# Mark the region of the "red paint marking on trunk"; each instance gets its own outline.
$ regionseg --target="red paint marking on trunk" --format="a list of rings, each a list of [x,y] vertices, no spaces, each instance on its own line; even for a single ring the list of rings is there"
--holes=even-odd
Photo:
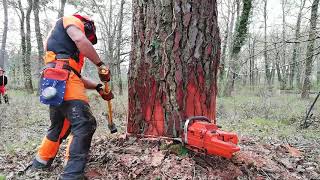
[[[187,93],[186,103],[185,107],[186,105],[186,116],[189,117],[194,116],[195,111],[194,102],[194,98],[195,92],[196,90],[195,85],[193,81],[189,81],[188,85],[187,86],[187,90],[186,94]]]
[[[206,55],[209,56],[210,56],[210,55],[212,51],[212,47],[210,43],[206,48]]]
[[[208,109],[206,103],[207,96],[206,95],[203,91],[200,96],[201,107],[203,114],[203,115],[208,117]]]
[[[151,121],[152,112],[151,107],[151,106],[149,103],[146,108],[145,117],[145,119],[147,122]]]
[[[182,83],[180,83],[177,88],[176,91],[176,100],[179,107],[179,109],[183,109],[183,104],[184,94],[182,88]]]
[[[141,44],[144,44],[145,39],[144,36],[144,32],[140,31],[139,34]]]
[[[201,65],[198,65],[198,70],[197,68],[198,76],[198,88],[203,89],[205,86],[204,82],[205,84],[203,69]]]
[[[175,52],[180,49],[179,44],[180,46],[181,34],[181,33],[177,31],[175,34],[174,44],[173,51]]]
[[[200,97],[199,88],[198,89],[195,93],[194,98],[194,109],[195,107],[194,115],[197,116],[203,115],[202,113],[200,101]]]
[[[190,22],[191,17],[191,13],[186,13],[183,17],[183,23],[184,27],[188,27]]]
[[[212,94],[210,98],[210,104],[209,108],[210,107],[208,115],[209,119],[214,123],[216,123],[216,85],[212,85],[211,89],[212,88],[213,89]]]

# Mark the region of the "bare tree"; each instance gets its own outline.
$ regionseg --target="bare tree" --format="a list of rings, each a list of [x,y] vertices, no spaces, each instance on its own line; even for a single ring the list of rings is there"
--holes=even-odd
[[[174,137],[179,136],[181,132],[181,122],[190,116],[201,115],[206,116],[213,121],[215,120],[217,73],[220,55],[220,42],[219,31],[217,21],[217,5],[215,0],[167,0],[161,1],[155,0],[142,3],[138,1],[133,1],[133,27],[131,60],[129,71],[129,101],[128,132],[142,134],[162,135]]]
[[[6,51],[6,44],[8,28],[8,7],[7,0],[2,0],[3,5],[4,19],[3,28],[4,26],[3,30],[2,41],[1,45],[0,58],[0,67],[4,68],[4,64]]]
[[[250,88],[253,89],[255,85],[255,71],[256,63],[255,52],[256,42],[256,38],[254,35],[251,39],[250,37],[248,43],[249,49],[248,47],[249,55],[249,78]]]
[[[219,75],[220,84],[222,84],[223,80],[224,80],[225,72],[225,64],[227,53],[227,47],[229,38],[229,34],[232,29],[230,28],[230,24],[229,19],[230,21],[230,16],[233,12],[232,11],[231,6],[234,6],[233,3],[228,0],[228,7],[226,21],[226,26],[224,34],[222,49],[222,53],[220,62]]]
[[[58,18],[60,18],[64,16],[64,12],[65,6],[67,0],[59,0],[59,7],[60,5],[58,13]]]
[[[31,42],[31,30],[30,17],[32,10],[33,2],[32,0],[28,0],[28,6],[26,14],[26,50],[24,67],[25,85],[26,90],[30,93],[34,92],[33,91],[32,79],[31,70],[31,60],[30,62],[31,54],[31,47],[32,49]]]
[[[319,0],[313,0],[311,12],[310,25],[308,44],[306,56],[305,65],[305,76],[302,90],[301,97],[304,98],[309,98],[309,92],[311,88],[311,75],[312,71],[313,61],[314,53],[313,55],[314,49],[314,45],[316,34],[316,30],[318,14],[318,8]]]
[[[121,51],[122,33],[123,19],[123,15],[125,0],[121,0],[121,2],[119,12],[119,18],[118,22],[117,37],[116,44],[117,52],[116,57],[117,61],[116,63],[118,79],[119,93],[121,96],[123,93],[122,81],[121,72],[121,56],[120,58]]]
[[[264,49],[263,53],[265,66],[265,79],[269,88],[271,88],[272,83],[271,80],[271,66],[270,59],[268,59],[268,55],[267,40],[267,0],[263,0],[264,4],[263,16],[264,18]]]
[[[39,18],[39,8],[40,10],[39,4],[39,0],[34,0],[33,5],[34,16],[35,30],[37,42],[38,48],[38,68],[40,72],[41,67],[44,65],[42,57],[43,57],[44,53],[43,41],[42,36],[40,25]]]
[[[295,31],[295,42],[293,46],[292,62],[292,66],[290,68],[290,77],[289,84],[291,89],[293,89],[294,79],[295,75],[296,77],[296,83],[298,88],[301,88],[300,71],[299,69],[302,67],[298,66],[297,62],[299,58],[299,54],[298,53],[300,50],[300,43],[298,42],[300,38],[301,23],[302,17],[302,12],[305,6],[306,0],[301,0],[301,4],[300,6],[296,24]]]
[[[228,73],[228,78],[223,94],[225,96],[231,96],[231,94],[234,88],[234,82],[238,75],[240,67],[239,58],[239,54],[242,47],[245,41],[247,34],[248,25],[248,21],[250,13],[252,6],[252,0],[243,0],[243,9],[240,17],[238,22],[236,24],[236,30],[234,36],[232,45],[231,58],[229,63],[230,65]]]

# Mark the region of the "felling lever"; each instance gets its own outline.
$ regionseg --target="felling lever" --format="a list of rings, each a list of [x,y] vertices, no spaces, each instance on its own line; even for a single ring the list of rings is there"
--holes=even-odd
[[[185,121],[183,129],[182,141],[188,149],[201,151],[205,153],[205,154],[222,156],[223,157],[230,159],[234,153],[240,150],[240,147],[236,144],[238,144],[238,136],[234,133],[227,132],[220,130],[218,126],[210,122],[209,118],[202,116],[196,116],[190,118]]]
[[[116,133],[117,131],[117,129],[114,123],[113,124],[112,108],[112,104],[111,100],[110,100],[106,102],[108,115],[107,121],[108,119],[108,127],[111,133]],[[108,95],[110,93],[111,89],[110,90],[109,85],[107,81],[102,82],[104,83],[105,87],[105,91]],[[104,76],[109,73],[105,69],[101,69],[100,71],[99,69],[99,77],[100,75]]]
[[[117,129],[114,123],[113,124],[112,108],[112,104],[111,100],[109,101],[107,101],[107,105],[108,117],[108,127],[111,133],[116,133],[117,131]],[[105,90],[108,94],[110,91],[110,89],[108,84],[106,81],[105,86]]]

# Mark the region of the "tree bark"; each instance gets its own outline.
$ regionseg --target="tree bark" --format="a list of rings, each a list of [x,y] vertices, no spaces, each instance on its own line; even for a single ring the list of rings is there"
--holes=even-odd
[[[236,30],[234,35],[231,54],[231,58],[229,63],[230,65],[228,73],[228,78],[223,94],[225,96],[231,96],[232,91],[234,90],[234,82],[238,74],[240,64],[239,61],[239,53],[244,43],[247,36],[248,24],[249,17],[252,6],[252,0],[244,0],[243,3],[243,10],[239,19],[239,22],[236,23]]]
[[[28,8],[26,14],[26,48],[25,59],[24,70],[25,84],[25,88],[29,93],[33,93],[32,77],[31,72],[31,64],[30,60],[31,56],[31,31],[30,20],[30,16],[32,11],[32,7],[33,3],[32,0],[28,0]]]
[[[58,19],[64,16],[64,12],[65,6],[67,0],[60,0],[60,5],[59,3],[60,7],[60,8],[58,12]]]
[[[127,131],[130,133],[139,134],[161,136],[177,137],[181,135],[182,122],[189,117],[200,115],[206,116],[214,122],[216,121],[217,68],[218,69],[220,54],[220,42],[219,31],[217,21],[217,7],[216,0],[204,0],[200,1],[192,0],[149,0],[147,1],[133,1],[133,23],[132,48],[129,75],[129,110]]]
[[[8,28],[8,7],[7,0],[4,0],[2,1],[3,5],[4,18],[3,31],[2,40],[0,52],[0,67],[3,68],[4,68],[5,57],[6,53],[6,44]]]
[[[311,88],[311,76],[313,63],[313,59],[314,45],[316,34],[316,30],[318,14],[318,8],[319,0],[314,0],[312,5],[310,22],[310,26],[308,42],[306,57],[305,64],[305,77],[302,90],[301,97],[304,98],[309,98],[309,92]]]
[[[300,44],[298,43],[294,43],[293,47],[292,64],[291,68],[290,69],[290,77],[289,84],[291,89],[293,89],[294,85],[294,78],[296,75],[296,84],[299,89],[301,88],[301,84],[299,68],[300,67],[298,63],[297,65],[297,62],[299,58],[300,57],[298,53],[300,50]],[[295,42],[298,42],[300,38],[300,34],[302,15],[302,10],[303,10],[305,6],[306,0],[302,0],[297,19],[295,31]]]
[[[121,2],[119,12],[119,19],[118,23],[117,38],[116,42],[117,54],[117,63],[116,61],[117,69],[118,81],[119,95],[123,95],[122,77],[121,76],[121,60],[120,55],[121,51],[122,33],[123,19],[123,15],[125,0],[121,0]]]

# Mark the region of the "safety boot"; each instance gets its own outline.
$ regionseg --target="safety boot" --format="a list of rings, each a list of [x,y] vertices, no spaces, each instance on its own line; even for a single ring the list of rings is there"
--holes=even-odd
[[[45,170],[50,168],[53,161],[54,160],[50,160],[45,164],[44,164],[40,162],[35,158],[32,163],[31,169],[32,167],[32,169]]]
[[[7,94],[3,96],[4,100],[6,104],[9,104],[9,99]]]

